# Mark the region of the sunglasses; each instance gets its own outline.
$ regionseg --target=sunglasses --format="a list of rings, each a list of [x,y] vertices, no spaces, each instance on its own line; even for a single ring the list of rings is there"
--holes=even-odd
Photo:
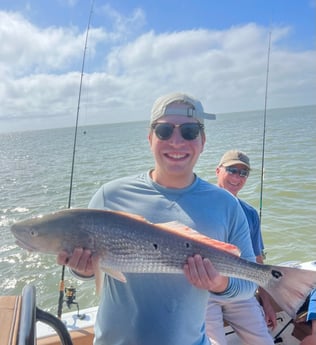
[[[166,140],[170,139],[173,133],[175,128],[179,128],[182,138],[186,140],[193,140],[197,138],[200,132],[204,129],[204,125],[200,123],[196,123],[194,122],[190,123],[176,124],[164,122],[157,122],[153,124],[152,123],[151,127],[154,131],[157,137],[161,140]]]
[[[225,167],[226,172],[229,174],[238,174],[239,176],[244,178],[249,176],[249,170],[245,169],[239,169],[235,167]]]

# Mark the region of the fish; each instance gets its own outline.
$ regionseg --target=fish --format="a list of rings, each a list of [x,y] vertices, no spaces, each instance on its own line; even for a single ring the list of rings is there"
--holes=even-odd
[[[176,221],[172,222],[157,224],[152,223],[140,216],[124,212],[95,209],[74,208],[62,210],[16,222],[11,227],[17,245],[29,251],[58,255],[62,250],[71,254],[75,248],[90,249],[97,270],[105,273],[122,282],[127,282],[124,273],[152,273],[183,274],[183,267],[187,262],[188,257],[198,254],[210,260],[219,273],[223,275],[252,281],[267,291],[279,306],[293,318],[309,294],[316,285],[316,271],[277,265],[260,264],[246,260],[240,257],[240,250],[234,245],[212,239]]]

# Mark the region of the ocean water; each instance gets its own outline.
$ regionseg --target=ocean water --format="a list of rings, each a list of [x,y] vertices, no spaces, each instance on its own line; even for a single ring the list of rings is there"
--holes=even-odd
[[[149,169],[154,165],[147,139],[148,121],[92,126],[81,126],[78,131],[71,199],[69,194],[74,132],[74,128],[70,128],[8,133],[0,133],[0,224],[2,240],[0,250],[0,295],[20,294],[25,284],[35,284],[37,292],[37,305],[56,314],[57,311],[58,289],[61,273],[61,267],[57,265],[55,257],[27,252],[16,245],[10,231],[10,226],[18,220],[68,207],[69,197],[71,207],[85,207],[96,190],[104,183],[110,180]],[[268,110],[266,119],[263,188],[261,212],[262,216],[262,229],[267,255],[266,263],[280,263],[288,261],[308,261],[316,259],[316,114],[316,106]],[[222,154],[229,149],[239,149],[245,151],[251,159],[252,171],[244,188],[239,195],[260,211],[261,172],[264,111],[224,114],[218,115],[217,120],[206,123],[207,143],[194,172],[215,184],[215,168]],[[98,298],[95,293],[94,282],[81,282],[73,278],[66,269],[65,282],[66,286],[74,285],[77,289],[77,301],[81,308],[97,304]]]

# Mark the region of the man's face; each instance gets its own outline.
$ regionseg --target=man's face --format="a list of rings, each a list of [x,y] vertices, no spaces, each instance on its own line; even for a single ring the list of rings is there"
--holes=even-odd
[[[233,194],[233,195],[237,196],[238,192],[242,189],[245,184],[247,180],[247,176],[240,176],[240,170],[245,170],[249,171],[248,167],[242,164],[238,164],[227,167],[229,168],[236,168],[234,169],[227,169],[233,171],[226,171],[226,169],[224,166],[218,167],[216,168],[217,182],[218,186],[227,190]]]
[[[203,131],[199,131],[198,136],[192,140],[187,140],[182,137],[180,127],[175,127],[170,138],[166,140],[162,140],[158,138],[154,130],[151,131],[149,135],[149,141],[155,160],[155,170],[159,175],[160,179],[159,183],[168,186],[171,181],[168,179],[180,178],[188,176],[192,177],[193,169],[198,159],[200,154],[203,150],[205,142],[205,136]],[[179,116],[169,115],[161,118],[156,122],[161,123],[169,123],[177,126],[186,123],[193,123],[198,124],[198,120],[184,116]]]

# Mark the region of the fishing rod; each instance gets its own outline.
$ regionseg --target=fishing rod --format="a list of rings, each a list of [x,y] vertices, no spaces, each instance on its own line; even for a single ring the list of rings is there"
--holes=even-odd
[[[94,4],[94,0],[91,1],[90,12],[88,22],[85,39],[82,63],[81,68],[81,72],[79,88],[79,93],[78,97],[77,108],[75,128],[73,146],[72,159],[69,190],[68,203],[68,208],[72,207],[71,206],[72,195],[73,183],[74,170],[76,151],[77,138],[79,118],[80,107],[82,87],[83,78],[85,63],[87,47],[89,33],[91,20],[93,11]],[[64,301],[64,293],[65,287],[64,283],[65,265],[62,266],[61,279],[59,285],[59,294],[58,305],[57,318],[61,319],[63,303]]]
[[[266,79],[265,92],[264,113],[263,133],[262,146],[262,155],[261,170],[261,174],[260,195],[260,202],[259,215],[260,223],[261,225],[262,215],[262,208],[263,192],[264,172],[265,152],[266,127],[267,104],[269,73],[270,58],[271,38],[271,32],[270,30],[269,35],[268,51],[267,58]]]

